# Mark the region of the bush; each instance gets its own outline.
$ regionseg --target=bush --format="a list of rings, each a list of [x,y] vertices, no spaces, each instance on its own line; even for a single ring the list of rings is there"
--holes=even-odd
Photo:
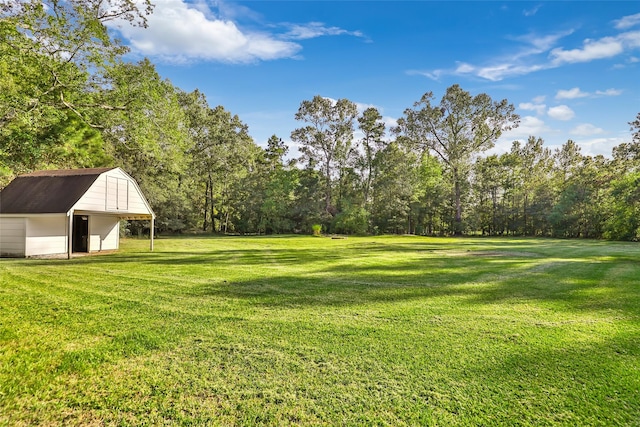
[[[334,229],[339,233],[348,234],[363,234],[368,231],[369,221],[369,212],[363,208],[359,207],[348,207],[335,217]]]
[[[320,224],[313,224],[312,227],[313,235],[316,236],[321,236],[322,230],[322,225]]]

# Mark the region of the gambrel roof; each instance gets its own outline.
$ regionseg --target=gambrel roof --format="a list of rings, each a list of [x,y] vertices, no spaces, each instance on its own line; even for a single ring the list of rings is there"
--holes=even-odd
[[[102,173],[115,169],[113,166],[109,168],[94,168],[67,170],[52,170],[38,171],[16,177],[11,183],[0,192],[0,214],[43,213],[67,213],[91,186]]]
[[[84,213],[104,213],[117,216],[122,219],[152,219],[155,215],[134,179],[117,166],[108,168],[92,168],[84,169],[39,171],[19,176],[0,192],[0,215],[18,216],[23,215]]]

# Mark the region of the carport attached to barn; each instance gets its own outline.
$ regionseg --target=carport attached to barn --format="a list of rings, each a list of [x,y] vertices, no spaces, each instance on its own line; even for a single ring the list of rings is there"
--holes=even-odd
[[[151,234],[150,247],[153,251],[153,233],[155,216],[136,182],[120,168],[93,168],[70,170],[41,171],[19,176],[0,192],[0,256],[26,257],[67,253],[69,258],[73,252],[93,252],[119,249],[119,220],[149,220]]]

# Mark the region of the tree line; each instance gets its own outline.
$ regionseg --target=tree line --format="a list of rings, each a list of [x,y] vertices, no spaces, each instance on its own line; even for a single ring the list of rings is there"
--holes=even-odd
[[[348,99],[333,100],[319,96],[302,101],[295,117],[299,124],[289,137],[299,146],[300,157],[288,158],[288,146],[274,134],[263,148],[255,143],[241,119],[221,106],[211,107],[200,91],[186,93],[159,75],[149,59],[133,63],[122,60],[128,49],[110,36],[107,25],[113,19],[144,27],[153,7],[150,2],[75,0],[25,1],[0,3],[0,188],[16,175],[39,169],[120,166],[137,180],[157,215],[158,232],[279,233],[309,233],[314,225],[329,233],[359,234],[402,233],[433,235],[469,234],[574,237],[638,240],[640,230],[640,114],[631,122],[632,140],[615,147],[610,158],[583,155],[578,145],[570,139],[556,151],[545,148],[543,140],[532,135],[525,143],[514,142],[506,154],[485,155],[503,132],[518,126],[519,118],[507,100],[494,101],[488,94],[473,95],[456,85],[449,87],[439,101],[428,91],[389,129],[375,107],[361,111]]]

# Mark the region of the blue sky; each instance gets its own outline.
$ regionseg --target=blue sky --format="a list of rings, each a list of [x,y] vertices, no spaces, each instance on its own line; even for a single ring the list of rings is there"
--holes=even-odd
[[[211,106],[221,105],[245,122],[253,139],[262,146],[273,133],[289,144],[295,157],[296,151],[290,140],[291,130],[304,125],[293,118],[301,102],[319,95],[335,99],[346,98],[363,107],[376,106],[390,126],[426,92],[432,91],[438,101],[448,87],[456,83],[473,94],[485,92],[495,99],[508,99],[521,117],[520,127],[503,135],[492,152],[507,152],[513,140],[526,140],[529,135],[543,138],[547,147],[554,149],[571,139],[579,143],[584,154],[610,156],[612,147],[630,140],[629,124],[640,111],[640,3],[636,1],[563,1],[541,2],[513,1],[271,1],[157,0],[147,29],[119,26],[120,36],[131,49],[130,60],[148,57],[155,63],[160,74],[185,91],[198,89],[206,95]]]

